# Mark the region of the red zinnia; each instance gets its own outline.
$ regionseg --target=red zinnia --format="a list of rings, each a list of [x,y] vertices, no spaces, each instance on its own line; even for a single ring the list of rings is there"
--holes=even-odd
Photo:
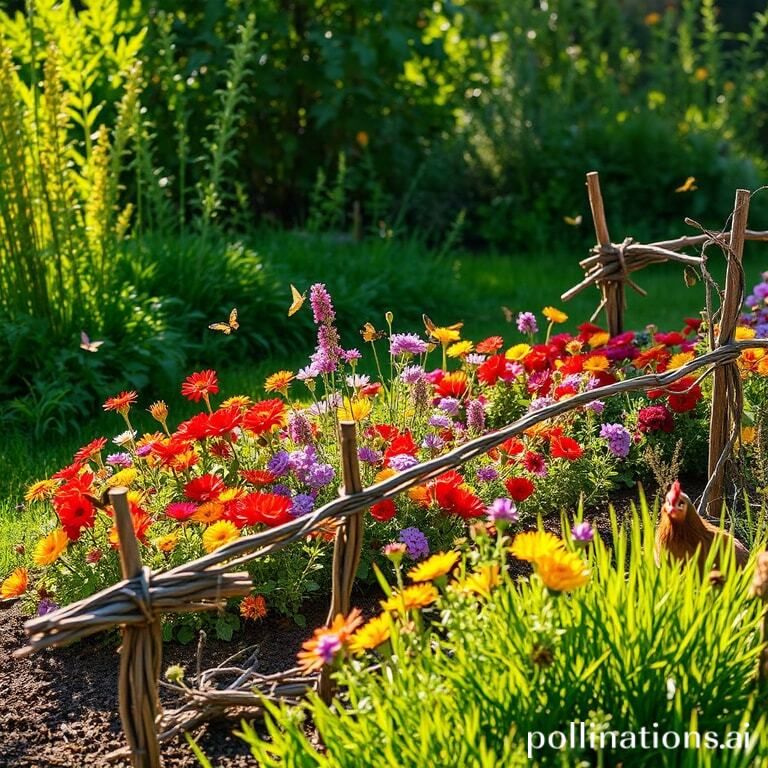
[[[174,439],[191,440],[202,440],[208,435],[210,426],[210,418],[208,413],[202,412],[179,424],[173,436]]]
[[[219,388],[215,371],[209,369],[204,371],[196,372],[187,377],[182,384],[181,393],[183,395],[193,402],[198,402],[202,399],[207,399],[209,395],[219,393]]]
[[[393,499],[386,499],[371,506],[370,511],[372,517],[379,522],[385,522],[393,518],[396,513],[396,508]]]
[[[237,503],[229,506],[225,517],[235,523],[239,528],[260,524],[264,524],[273,527],[286,523],[294,519],[290,513],[292,504],[290,498],[286,496],[272,493],[252,492]]]
[[[219,437],[227,435],[240,425],[241,417],[241,413],[239,407],[235,405],[227,408],[217,410],[208,417],[207,434],[208,437]]]
[[[700,386],[696,383],[695,377],[686,377],[670,385],[668,389],[670,393],[668,399],[668,404],[670,409],[678,413],[683,413],[694,409],[702,397],[702,391]]]
[[[131,405],[136,402],[138,396],[135,391],[124,391],[118,395],[108,398],[103,405],[103,409],[106,411],[115,411],[123,414],[127,413]]]
[[[498,350],[503,346],[504,342],[502,336],[491,336],[478,343],[476,346],[476,352],[482,354],[492,354]]]
[[[251,469],[253,470],[240,470],[239,473],[246,481],[254,485],[266,485],[275,481],[276,477],[272,473],[266,470]]]
[[[477,376],[479,381],[489,386],[495,385],[499,380],[508,381],[514,378],[511,368],[510,363],[503,354],[490,356],[478,369]]]
[[[225,490],[225,485],[221,478],[211,474],[204,474],[188,482],[184,487],[185,496],[191,500],[201,502],[214,501],[218,500],[219,495]]]
[[[572,438],[561,435],[551,439],[550,444],[550,449],[551,455],[555,458],[564,458],[570,461],[574,461],[580,458],[583,454],[583,450],[579,444]]]
[[[279,399],[271,399],[258,402],[245,412],[242,421],[242,427],[257,435],[266,433],[283,426],[286,420],[285,409],[285,404]]]
[[[656,333],[654,336],[654,341],[658,344],[662,344],[668,347],[679,345],[685,341],[685,337],[679,332],[674,331],[667,333]]]
[[[103,437],[99,437],[82,447],[75,453],[73,458],[75,463],[82,463],[101,451],[107,443],[107,439]]]
[[[94,526],[95,522],[96,509],[86,496],[75,493],[56,498],[54,502],[57,514],[68,539],[76,542],[80,537],[82,528],[90,528]]]
[[[505,486],[511,499],[517,502],[523,502],[533,494],[535,487],[533,483],[530,479],[522,477],[511,477],[505,482]]]

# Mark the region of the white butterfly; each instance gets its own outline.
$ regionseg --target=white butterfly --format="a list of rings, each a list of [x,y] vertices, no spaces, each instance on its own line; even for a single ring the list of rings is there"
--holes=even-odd
[[[97,352],[101,346],[104,342],[103,340],[95,341],[91,341],[88,336],[84,331],[81,331],[81,339],[80,348],[86,351],[93,352]]]

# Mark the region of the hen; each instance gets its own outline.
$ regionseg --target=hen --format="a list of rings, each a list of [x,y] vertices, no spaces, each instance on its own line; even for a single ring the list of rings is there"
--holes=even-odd
[[[656,533],[655,546],[655,558],[658,565],[664,551],[668,552],[673,558],[684,561],[698,556],[699,570],[704,573],[706,560],[714,543],[719,540],[722,553],[726,547],[733,547],[735,561],[738,567],[744,567],[750,554],[742,543],[724,530],[703,519],[698,513],[690,498],[682,490],[677,479],[671,486],[662,505],[660,518]],[[722,564],[714,562],[713,567],[717,568]]]

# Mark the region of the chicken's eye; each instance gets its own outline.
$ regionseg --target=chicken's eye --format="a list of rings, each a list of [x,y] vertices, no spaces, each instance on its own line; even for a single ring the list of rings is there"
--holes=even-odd
[[[685,507],[685,503],[683,500],[679,500],[676,506],[676,508],[679,510],[683,510]]]

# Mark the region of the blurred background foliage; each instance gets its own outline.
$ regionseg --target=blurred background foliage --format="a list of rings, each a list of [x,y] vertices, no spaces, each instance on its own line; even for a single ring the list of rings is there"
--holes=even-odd
[[[286,353],[309,334],[306,320],[285,324],[287,283],[324,279],[338,291],[342,325],[353,331],[387,300],[408,319],[438,301],[479,313],[483,301],[502,302],[535,254],[551,267],[572,266],[592,239],[583,182],[585,170],[600,170],[614,236],[663,237],[677,233],[686,214],[717,228],[730,208],[735,186],[757,188],[765,178],[768,131],[765,4],[751,0],[644,2],[637,0],[463,0],[427,3],[390,0],[102,0],[12,0],[0,16],[0,395],[14,404],[0,418],[48,430],[51,403],[69,402],[70,417],[53,423],[66,432],[110,386],[144,386],[152,380],[175,379],[186,364]],[[236,304],[245,318],[238,345],[212,338],[205,325]],[[460,251],[498,254],[510,279],[495,286]],[[475,273],[491,291],[468,305],[461,274]],[[96,355],[77,348],[81,330],[105,343]],[[674,193],[687,176],[696,176],[695,193]],[[751,220],[759,223],[766,206],[757,196]],[[349,280],[351,262],[362,265]]]

